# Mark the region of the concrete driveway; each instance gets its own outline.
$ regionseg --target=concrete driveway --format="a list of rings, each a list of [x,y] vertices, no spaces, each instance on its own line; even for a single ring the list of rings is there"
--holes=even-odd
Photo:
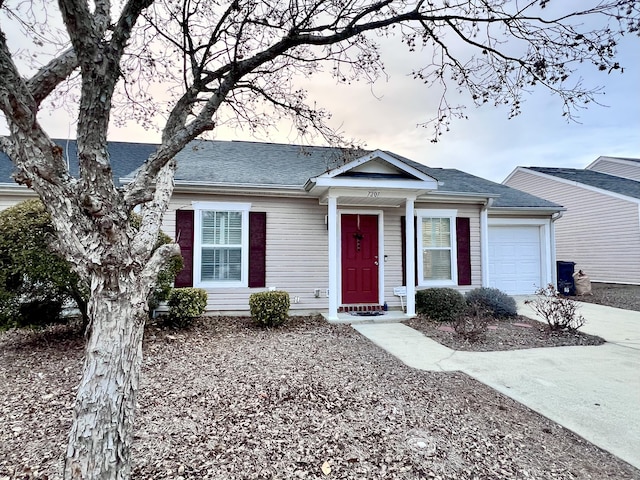
[[[587,333],[598,335],[607,340],[606,344],[599,346],[541,348],[500,352],[461,352],[452,350],[437,343],[418,332],[400,323],[353,325],[355,329],[411,367],[434,371],[461,371],[558,423],[640,469],[640,313],[585,303],[581,303],[580,312],[588,322],[581,330]],[[532,310],[524,304],[525,297],[517,298],[519,313],[536,319]]]

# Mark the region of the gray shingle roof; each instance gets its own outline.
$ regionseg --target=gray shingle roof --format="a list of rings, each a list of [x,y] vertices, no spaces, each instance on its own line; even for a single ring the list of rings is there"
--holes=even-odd
[[[605,159],[622,160],[632,162],[640,163],[640,158],[619,157],[607,156],[602,156],[598,158],[601,159]]]
[[[243,185],[286,186],[303,186],[309,179],[367,153],[362,150],[358,151],[338,148],[240,141],[214,141],[196,140],[187,145],[176,157],[178,166],[175,178],[177,183],[205,183]]]
[[[392,153],[386,152],[417,169],[439,180],[438,192],[469,193],[500,195],[494,200],[493,208],[563,208],[557,204],[519,190],[478,177],[456,169],[432,168]]]
[[[108,142],[108,148],[110,155],[113,176],[118,186],[119,184],[119,179],[125,176],[143,164],[144,162],[157,147],[157,145],[151,144],[120,142]],[[75,140],[68,140],[54,139],[54,142],[63,148],[66,156],[70,159],[70,171],[72,175],[78,176],[77,145]],[[15,185],[14,181],[11,177],[14,168],[12,163],[4,153],[0,152],[0,183],[7,183]]]
[[[175,178],[178,185],[207,185],[216,184],[276,187],[288,186],[302,188],[308,180],[368,153],[370,151],[325,147],[238,141],[216,141],[194,140],[176,156],[178,167]],[[562,208],[556,204],[515,189],[454,169],[432,168],[390,152],[385,152],[439,181],[438,192],[500,196],[493,201],[496,208]],[[141,166],[158,145],[149,144],[118,142],[108,142],[115,181],[123,177],[131,177],[134,170]],[[0,183],[14,183],[10,176],[14,168],[8,158],[0,152]],[[70,159],[77,159],[76,141],[55,140],[57,144],[66,149]],[[77,162],[71,162],[71,174],[77,176],[78,168]]]
[[[327,147],[313,147],[284,144],[232,141],[209,141],[197,140],[189,145],[176,156],[178,167],[175,178],[177,184],[202,183],[277,186],[303,186],[307,180],[370,152],[362,150],[350,150]],[[494,207],[515,208],[562,208],[558,205],[515,189],[480,178],[455,169],[431,168],[393,153],[386,152],[420,171],[437,179],[441,184],[437,189],[442,192],[499,195],[494,203]]]
[[[603,173],[591,170],[563,168],[537,167],[526,167],[530,170],[575,182],[609,191],[618,194],[638,199],[640,199],[640,182],[633,180]]]

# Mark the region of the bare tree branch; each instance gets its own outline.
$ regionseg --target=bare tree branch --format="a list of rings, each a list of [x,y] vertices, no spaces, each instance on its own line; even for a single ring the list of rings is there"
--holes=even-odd
[[[43,100],[47,98],[60,83],[68,78],[71,74],[78,66],[78,59],[73,49],[68,49],[39,70],[27,83],[27,85],[34,99],[36,105],[40,105]]]

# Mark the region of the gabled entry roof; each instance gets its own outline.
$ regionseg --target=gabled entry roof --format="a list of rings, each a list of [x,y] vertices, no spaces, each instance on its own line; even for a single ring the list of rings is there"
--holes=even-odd
[[[372,184],[386,188],[424,190],[436,190],[438,186],[437,179],[402,161],[398,158],[384,151],[377,150],[365,154],[351,161],[315,177],[310,178],[305,185],[305,190],[310,191],[325,190],[331,187],[371,188]]]

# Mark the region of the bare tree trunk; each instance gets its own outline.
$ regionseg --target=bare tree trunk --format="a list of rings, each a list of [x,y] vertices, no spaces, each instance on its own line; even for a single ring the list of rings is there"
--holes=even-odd
[[[145,286],[132,275],[115,274],[111,272],[102,276],[94,272],[92,280],[92,293],[87,307],[91,324],[82,379],[77,392],[73,426],[70,433],[65,466],[64,479],[118,480],[128,479],[130,475],[130,457],[136,401],[142,358],[142,342],[146,312],[147,291]]]

